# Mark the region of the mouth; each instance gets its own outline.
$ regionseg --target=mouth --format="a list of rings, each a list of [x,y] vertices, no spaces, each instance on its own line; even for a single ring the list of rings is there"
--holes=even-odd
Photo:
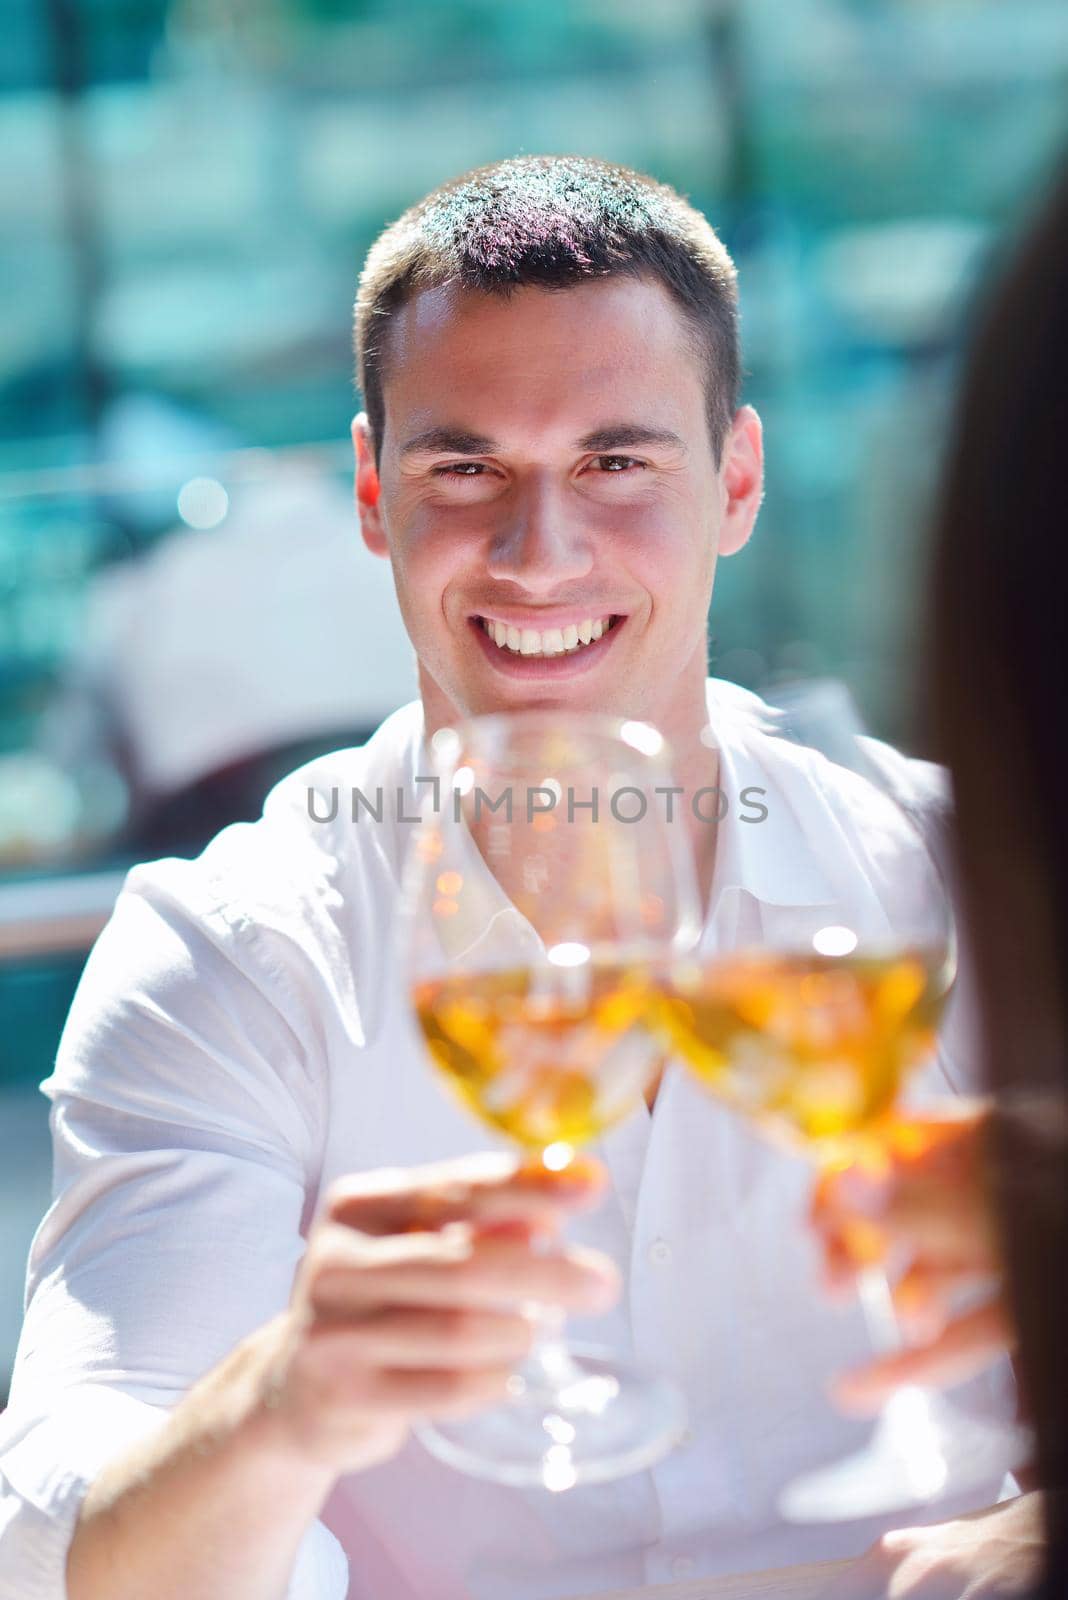
[[[488,615],[473,615],[469,620],[486,657],[499,670],[510,676],[535,677],[569,676],[590,667],[606,653],[625,623],[626,616],[603,612],[553,627],[537,629],[529,626],[527,618],[521,622]]]
[[[490,617],[479,616],[474,619],[499,648],[524,657],[550,658],[556,656],[575,653],[589,647],[622,621],[622,617],[612,614],[599,617],[590,617],[563,627],[538,630],[528,627],[521,627]]]

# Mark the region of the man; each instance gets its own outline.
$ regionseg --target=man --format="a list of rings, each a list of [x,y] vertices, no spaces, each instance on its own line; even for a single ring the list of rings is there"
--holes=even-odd
[[[803,1213],[808,1171],[762,1145],[672,1066],[634,1115],[596,1144],[606,1178],[595,1210],[595,1178],[547,1191],[522,1176],[507,1153],[464,1159],[480,1134],[437,1085],[417,1044],[391,948],[400,868],[429,735],[459,715],[537,706],[647,717],[669,737],[686,795],[719,784],[731,809],[720,828],[689,818],[706,906],[706,949],[772,936],[813,903],[893,910],[898,883],[919,868],[867,833],[846,773],[761,731],[759,701],[706,678],[705,625],[717,560],[748,540],[762,493],[761,424],[738,400],[734,267],[707,223],[667,187],[591,160],[528,158],[478,171],[431,195],[377,241],[361,278],[355,335],[367,412],[354,423],[357,501],[365,542],[391,561],[401,611],[419,660],[421,703],[395,714],[367,746],[321,759],[277,786],[259,823],[225,830],[198,860],[136,868],[85,972],[51,1080],[57,1197],[33,1244],[27,1316],[0,1465],[1,1595],[78,1599],[154,1596],[538,1600],[861,1551],[884,1524],[799,1532],[776,1517],[776,1493],[799,1468],[848,1448],[858,1434],[823,1398],[823,1383],[867,1352],[856,1312],[831,1311],[816,1295]],[[509,1367],[530,1344],[520,1303],[540,1297],[593,1317],[586,1334],[676,1376],[691,1406],[691,1437],[652,1472],[555,1496],[476,1481],[433,1460],[409,1434],[409,1423],[500,1401]],[[949,1559],[929,1533],[941,1594],[973,1594],[994,1549],[1020,1550],[1030,1529],[1026,1501],[958,1529]],[[400,802],[380,825],[351,821],[347,796],[380,788]],[[761,790],[767,817],[746,827],[737,803],[745,788]],[[958,1071],[946,1051],[934,1076],[945,1086]],[[568,1211],[579,1245],[556,1237]],[[886,1549],[865,1570],[884,1584]]]

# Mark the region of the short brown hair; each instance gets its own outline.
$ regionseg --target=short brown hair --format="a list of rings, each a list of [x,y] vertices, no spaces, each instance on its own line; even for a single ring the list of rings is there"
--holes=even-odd
[[[655,278],[670,292],[706,356],[708,422],[717,466],[737,404],[741,376],[735,267],[708,220],[671,187],[626,168],[587,157],[523,156],[476,169],[440,186],[390,225],[372,246],[361,274],[355,308],[355,349],[359,382],[374,442],[376,460],[380,460],[385,420],[383,385],[385,335],[391,315],[416,292],[449,284],[490,294],[506,295],[522,285],[561,289],[590,278],[618,275]]]

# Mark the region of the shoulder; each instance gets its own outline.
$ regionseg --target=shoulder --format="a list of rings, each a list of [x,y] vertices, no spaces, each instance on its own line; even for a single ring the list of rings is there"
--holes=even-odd
[[[203,970],[236,968],[279,996],[308,976],[310,967],[334,974],[349,965],[346,906],[358,902],[372,919],[391,882],[390,841],[396,830],[388,820],[374,829],[352,825],[347,798],[350,789],[403,784],[405,767],[413,761],[422,727],[421,707],[416,702],[391,716],[365,745],[323,754],[289,773],[269,792],[258,820],[227,825],[192,859],[169,857],[136,865],[127,875],[109,925],[101,936],[101,961],[105,952],[144,971],[152,965],[173,976],[178,944],[192,952],[188,963]],[[334,817],[324,821],[333,790],[339,791]]]
[[[302,830],[333,809],[351,811],[351,794],[358,789],[373,803],[373,794],[390,786],[411,784],[422,745],[423,713],[419,700],[404,705],[385,719],[371,738],[363,745],[346,747],[317,756],[281,779],[267,796],[264,805],[264,820],[269,823],[290,823]]]
[[[389,782],[413,729],[410,707],[365,746],[324,755],[290,774],[271,791],[258,821],[228,826],[194,859],[165,858],[136,865],[128,874],[109,921],[92,949],[70,1011],[51,1086],[70,1090],[107,1075],[112,1103],[128,1082],[136,1102],[136,1083],[173,1081],[175,1105],[196,1080],[224,1099],[255,1083],[252,1099],[275,1079],[303,1095],[315,1063],[325,1062],[324,1041],[332,1019],[342,1014],[358,1030],[361,1007],[357,965],[374,966],[375,952],[368,930],[375,929],[386,894],[364,862],[363,878],[349,876],[351,864],[378,844],[374,834],[318,827],[308,814],[307,789],[367,780],[380,771]]]
[[[893,902],[902,868],[916,866],[926,873],[925,853],[939,861],[941,829],[949,804],[949,785],[943,768],[914,759],[881,741],[865,737],[841,737],[842,719],[830,718],[782,710],[749,691],[711,679],[708,702],[724,768],[737,792],[759,787],[769,815],[763,838],[763,854],[773,855],[784,871],[788,860],[818,860],[837,894],[860,876]],[[850,733],[860,731],[859,717]],[[919,849],[921,835],[928,851]]]
[[[770,703],[754,692],[722,680],[708,680],[708,703],[720,741],[755,761],[785,785],[810,786],[847,811],[870,801],[871,785],[908,811],[939,815],[952,807],[949,774],[941,765],[909,755],[884,741],[861,733],[861,722],[843,685],[813,685],[812,701],[793,701],[786,709]],[[854,720],[843,745],[840,732],[843,722],[831,723],[823,715],[821,689],[840,689],[847,712]]]
[[[223,829],[192,859],[167,858],[138,865],[129,872],[124,890],[161,899],[206,921],[220,921],[239,929],[251,924],[284,930],[327,909],[341,892],[341,878],[351,867],[359,871],[361,854],[386,851],[392,830],[388,808],[381,829],[351,827],[351,794],[390,790],[407,782],[422,728],[422,709],[416,701],[391,715],[366,744],[338,749],[313,758],[282,778],[266,796],[260,818],[232,824]]]

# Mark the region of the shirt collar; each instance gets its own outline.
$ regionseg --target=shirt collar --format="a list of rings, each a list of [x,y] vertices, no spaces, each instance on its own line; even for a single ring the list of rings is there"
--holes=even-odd
[[[742,891],[771,906],[802,907],[832,905],[839,899],[828,871],[826,845],[833,846],[835,829],[826,827],[831,818],[812,769],[812,753],[775,734],[774,713],[758,697],[723,680],[708,679],[707,691],[710,733],[714,737],[720,758],[719,785],[727,802],[724,818],[717,826],[717,846],[711,898],[713,916],[723,893]]]
[[[723,893],[743,891],[769,906],[799,907],[833,905],[840,897],[827,870],[826,845],[833,845],[836,830],[813,769],[813,753],[777,734],[774,710],[753,693],[722,679],[708,678],[706,688],[710,730],[720,754],[719,786],[728,804],[723,820],[717,824],[717,844],[711,899],[713,915]],[[427,776],[433,769],[425,736],[421,704],[414,703],[407,778],[410,792],[416,775]],[[418,804],[426,798],[426,785],[418,791]],[[713,795],[706,808],[711,816],[716,805]],[[817,840],[825,847],[823,856],[818,853]]]

